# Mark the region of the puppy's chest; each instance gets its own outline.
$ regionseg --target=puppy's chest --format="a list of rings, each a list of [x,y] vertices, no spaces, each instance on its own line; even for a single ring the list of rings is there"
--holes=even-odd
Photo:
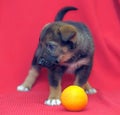
[[[82,58],[70,64],[68,63],[66,72],[71,73],[73,73],[78,69],[84,65],[89,65],[87,64],[91,61],[90,60],[87,56],[86,58]]]
[[[80,67],[77,62],[73,62],[75,63],[68,64],[66,71],[66,73],[74,73],[75,71],[76,70]]]
[[[81,60],[81,55],[79,54],[80,55],[76,55],[74,56],[65,63],[63,64],[65,65],[67,69],[66,70],[67,73],[74,73],[75,71],[76,70],[83,65],[83,62]]]

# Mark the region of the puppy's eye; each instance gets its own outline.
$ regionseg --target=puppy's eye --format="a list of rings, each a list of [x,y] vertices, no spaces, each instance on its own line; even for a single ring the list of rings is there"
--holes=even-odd
[[[56,49],[56,45],[51,44],[47,44],[46,46],[48,50],[52,50],[51,51]]]

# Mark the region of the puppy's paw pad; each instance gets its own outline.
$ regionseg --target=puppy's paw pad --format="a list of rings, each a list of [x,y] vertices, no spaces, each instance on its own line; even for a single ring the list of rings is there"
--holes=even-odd
[[[29,91],[29,88],[25,87],[22,85],[21,85],[16,88],[18,89],[16,90],[25,92]]]
[[[97,90],[94,88],[90,88],[92,89],[86,90],[87,95],[88,94],[93,94],[97,93]]]
[[[44,104],[51,106],[54,106],[62,104],[60,103],[62,102],[58,99],[49,99],[47,100],[46,100]]]

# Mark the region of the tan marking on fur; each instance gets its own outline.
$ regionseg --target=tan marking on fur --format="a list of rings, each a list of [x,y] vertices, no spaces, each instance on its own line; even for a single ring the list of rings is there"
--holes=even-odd
[[[60,33],[61,31],[62,37],[62,39],[63,37],[65,41],[69,40],[70,37],[71,39],[70,42],[71,40],[74,44],[77,40],[76,36],[75,38],[77,31],[77,30],[74,26],[66,24],[64,25],[59,28]],[[71,38],[71,37],[72,37],[73,38]]]
[[[26,88],[31,89],[31,88],[35,82],[39,74],[39,72],[33,68],[32,67],[29,71],[29,72],[25,80],[22,85],[23,86]]]
[[[68,48],[66,47],[62,47],[62,51],[65,53],[69,52],[68,51]]]
[[[50,86],[50,93],[48,99],[60,99],[61,91],[61,81],[59,81],[59,83],[57,87],[54,87]]]
[[[88,82],[81,87],[86,91],[88,90],[88,91],[93,88],[92,87]]]
[[[81,87],[86,91],[90,91],[88,90],[92,89],[91,85],[87,82],[82,86]],[[78,85],[79,86],[78,80],[80,79],[77,77],[76,78],[74,82],[74,85]]]
[[[66,64],[68,67],[67,72],[73,73],[76,69],[81,67],[83,65],[87,65],[89,63],[90,59],[88,58],[84,58],[79,60],[78,61],[71,64],[68,63],[67,65],[67,63],[63,64],[64,66]]]
[[[74,85],[78,85],[79,87],[79,85],[78,81],[79,83],[79,78],[76,76],[74,83]]]
[[[59,56],[59,62],[62,63],[63,63],[68,60],[73,56],[73,53],[72,52],[68,52],[68,53],[63,54]]]

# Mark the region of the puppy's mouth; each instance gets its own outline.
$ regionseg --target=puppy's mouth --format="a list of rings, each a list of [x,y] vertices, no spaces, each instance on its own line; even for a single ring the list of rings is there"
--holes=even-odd
[[[59,62],[57,61],[56,57],[53,57],[46,59],[43,57],[41,57],[38,62],[38,64],[44,67],[50,68],[51,67],[58,65]]]

